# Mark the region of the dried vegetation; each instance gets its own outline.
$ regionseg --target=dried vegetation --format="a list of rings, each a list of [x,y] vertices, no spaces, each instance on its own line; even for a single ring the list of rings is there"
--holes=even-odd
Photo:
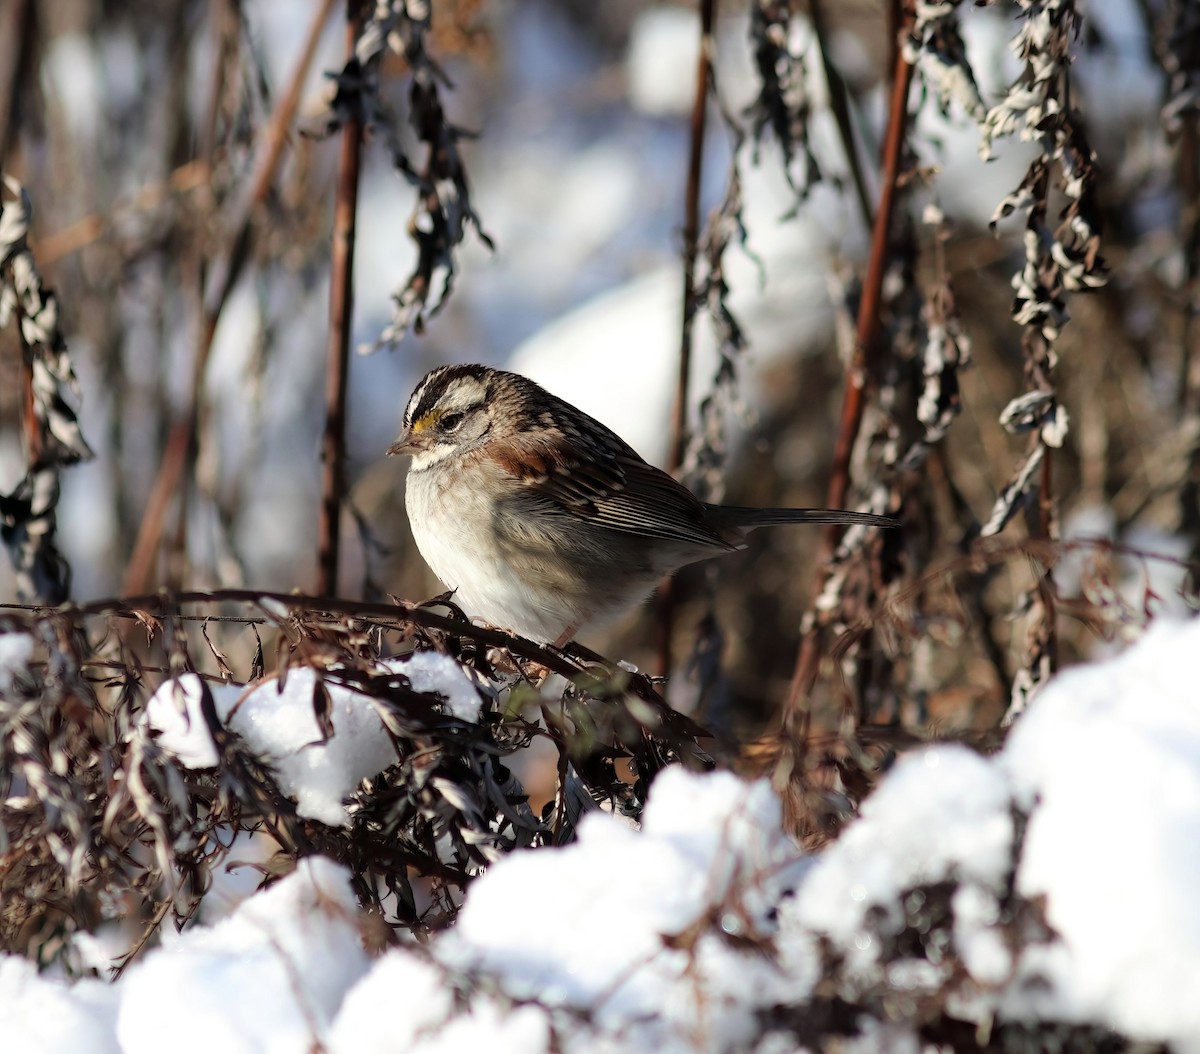
[[[236,545],[252,467],[226,464],[206,376],[215,329],[238,279],[305,289],[322,278],[332,180],[323,146],[294,136],[299,87],[272,95],[239,4],[167,3],[168,16],[82,1],[10,7],[3,17],[32,50],[0,71],[0,148],[6,171],[0,227],[0,367],[14,380],[0,404],[27,457],[23,477],[0,496],[0,519],[19,601],[0,616],[0,946],[47,962],[106,918],[138,920],[132,955],[164,920],[187,924],[243,831],[271,840],[266,880],[319,852],[350,866],[361,904],[391,932],[444,926],[472,877],[501,851],[568,839],[581,810],[601,806],[637,816],[647,784],[666,763],[705,767],[736,753],[664,703],[651,679],[578,648],[559,654],[461,620],[447,601],[424,606],[310,598],[235,588],[258,580]],[[976,12],[961,3],[888,3],[886,26],[812,0],[808,12],[849,172],[874,239],[864,275],[843,285],[844,347],[808,375],[792,410],[760,426],[777,448],[799,433],[833,466],[827,500],[901,516],[902,531],[828,533],[815,556],[780,540],[743,567],[736,604],[685,575],[662,631],[722,732],[771,725],[737,760],[775,780],[799,833],[816,843],[837,831],[896,749],[940,735],[994,744],[1045,679],[1092,640],[1142,626],[1164,604],[1196,604],[1200,534],[1200,174],[1196,7],[1181,0],[1141,5],[1163,79],[1163,127],[1157,150],[1098,165],[1072,83],[1072,55],[1114,44],[1091,35],[1074,0],[1023,0],[1009,6],[1021,74],[998,102],[982,98],[960,26]],[[382,346],[429,327],[464,275],[463,239],[490,244],[469,191],[467,133],[446,116],[450,86],[437,47],[478,63],[480,4],[379,2],[361,10],[362,28],[327,113],[301,122],[310,135],[364,127],[411,188],[415,265],[398,283]],[[700,492],[768,503],[782,496],[727,487],[728,421],[742,410],[738,381],[746,335],[728,304],[724,259],[746,239],[739,168],[780,158],[798,205],[828,170],[810,136],[812,63],[794,47],[795,4],[751,0],[750,47],[762,88],[748,113],[731,113],[713,67],[699,78],[692,158],[706,135],[725,134],[735,146],[727,193],[705,225],[689,193],[681,382],[686,387],[692,325],[715,324],[721,357],[698,423],[676,419],[677,466]],[[300,665],[371,697],[396,750],[396,763],[358,788],[345,829],[301,818],[266,764],[206,708],[221,764],[190,770],[160,748],[140,715],[154,689],[185,672],[247,686]],[[211,101],[199,127],[188,116],[175,70],[146,68],[142,106],[115,123],[118,134],[73,142],[56,101],[37,88],[37,61],[69,32],[98,31],[104,18],[142,49],[181,58],[198,23],[212,22]],[[127,570],[126,599],[75,606],[55,531],[61,472],[90,454],[74,412],[81,394],[62,333],[86,332],[94,399],[102,401],[117,562]],[[920,141],[910,119],[923,101],[978,124],[985,148],[1013,135],[1032,146],[1027,172],[995,206],[992,233],[962,227],[939,206],[933,144]],[[880,172],[863,140],[861,91],[840,74],[827,38],[848,28],[883,41],[892,101]],[[477,674],[483,717],[467,723],[377,664],[382,657],[415,649],[444,651]],[[288,310],[272,300],[239,397],[260,428],[268,373],[286,353],[272,331]],[[535,810],[508,763],[535,738],[553,743],[557,760],[554,794]],[[1062,506],[1108,510],[1106,538],[1063,542]],[[377,601],[382,554],[360,518],[365,597]],[[1135,527],[1171,532],[1186,545],[1169,555],[1137,546]],[[41,274],[50,266],[71,305],[69,327]],[[30,205],[46,208],[37,255],[30,252]],[[726,717],[749,700],[761,706],[750,722]],[[315,35],[337,5],[313,3]],[[1139,207],[1165,209],[1168,223],[1143,223]],[[182,325],[197,336],[184,349],[168,334]],[[162,347],[165,366],[147,369],[147,347]],[[705,26],[714,26],[715,0],[701,0]]]

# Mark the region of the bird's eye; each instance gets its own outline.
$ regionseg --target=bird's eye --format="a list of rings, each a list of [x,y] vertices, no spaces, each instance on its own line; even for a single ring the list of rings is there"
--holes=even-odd
[[[440,430],[446,433],[452,433],[461,425],[465,417],[464,413],[455,411],[444,414],[438,422]]]

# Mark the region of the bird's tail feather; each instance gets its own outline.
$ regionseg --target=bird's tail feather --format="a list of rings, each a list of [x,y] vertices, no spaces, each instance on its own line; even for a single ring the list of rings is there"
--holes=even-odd
[[[870,513],[845,510],[812,508],[791,509],[783,508],[768,508],[762,509],[731,506],[708,506],[709,520],[719,526],[748,529],[761,526],[796,523],[862,525],[889,528],[900,526],[900,521],[891,517]]]

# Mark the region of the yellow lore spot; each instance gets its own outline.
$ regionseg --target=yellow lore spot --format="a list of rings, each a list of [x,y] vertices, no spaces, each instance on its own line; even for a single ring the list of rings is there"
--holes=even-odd
[[[438,410],[434,410],[429,412],[414,422],[411,427],[411,431],[414,435],[419,434],[431,428],[444,416],[444,411]]]

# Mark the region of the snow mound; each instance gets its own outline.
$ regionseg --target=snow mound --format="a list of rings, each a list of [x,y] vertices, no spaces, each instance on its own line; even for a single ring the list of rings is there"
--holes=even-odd
[[[965,1035],[1009,1049],[1090,1050],[1102,1043],[1166,1044],[1178,1051],[1200,1051],[1200,1008],[1186,996],[1200,980],[1200,702],[1194,689],[1200,622],[1159,621],[1126,653],[1058,676],[1035,698],[1000,752],[987,758],[958,745],[934,745],[901,757],[839,839],[819,855],[805,856],[782,829],[780,803],[767,782],[668,769],[654,782],[641,831],[601,812],[585,817],[576,843],[563,849],[511,853],[473,883],[455,927],[423,945],[405,940],[372,963],[360,940],[357,910],[345,870],[319,857],[238,907],[226,920],[171,936],[113,985],[42,978],[20,959],[0,959],[0,1048],[117,1051],[178,1050],[445,1052],[483,1048],[505,1051],[784,1051],[837,1035],[843,1050],[916,1050]]]

